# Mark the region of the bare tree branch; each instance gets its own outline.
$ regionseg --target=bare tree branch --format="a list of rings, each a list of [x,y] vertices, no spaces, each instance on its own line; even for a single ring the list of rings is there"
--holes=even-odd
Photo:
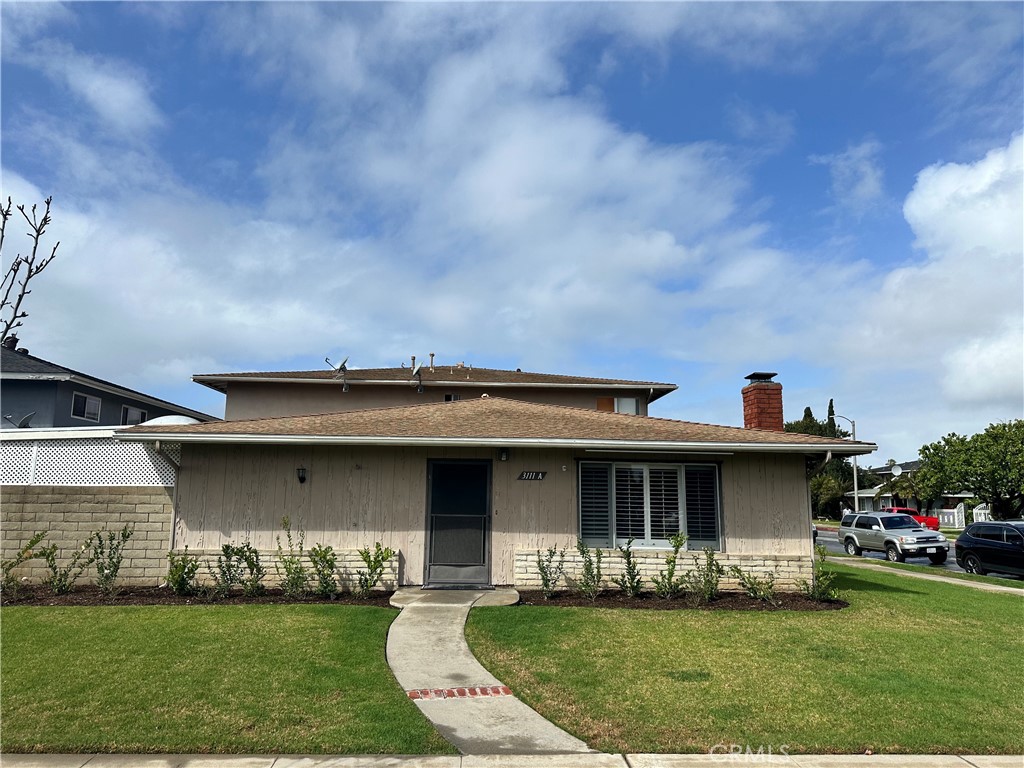
[[[2,326],[0,333],[0,340],[6,339],[11,331],[23,325],[22,320],[29,315],[21,307],[26,296],[30,293],[29,282],[46,268],[56,256],[59,242],[52,247],[48,256],[39,258],[40,243],[51,221],[50,211],[52,196],[44,201],[45,208],[40,218],[37,212],[37,206],[33,205],[27,212],[25,205],[18,205],[17,209],[29,226],[28,236],[31,242],[31,249],[27,257],[17,253],[6,272],[0,289],[3,295],[0,299],[0,322]],[[8,197],[6,206],[0,207],[0,254],[2,251],[8,219],[12,216],[12,200]],[[25,267],[24,274],[21,267]]]

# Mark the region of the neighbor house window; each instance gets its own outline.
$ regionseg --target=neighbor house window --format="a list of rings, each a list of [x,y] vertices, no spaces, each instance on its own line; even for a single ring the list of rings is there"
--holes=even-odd
[[[717,465],[701,464],[658,464],[581,462],[580,467],[580,535],[591,546],[622,545],[632,538],[636,547],[668,547],[670,538],[679,531],[687,535],[690,548],[719,547],[719,489]]]
[[[444,402],[453,402],[461,400],[461,394],[454,394],[448,393],[444,395]]]
[[[125,405],[122,406],[121,425],[137,425],[147,420],[147,411]]]
[[[599,411],[623,413],[635,415],[640,415],[639,397],[598,397],[596,400],[596,409]]]
[[[101,401],[99,398],[80,393],[73,393],[72,417],[98,423],[100,417]]]
[[[618,396],[615,400],[615,412],[636,415],[640,415],[639,406],[639,399],[635,397],[618,398]]]

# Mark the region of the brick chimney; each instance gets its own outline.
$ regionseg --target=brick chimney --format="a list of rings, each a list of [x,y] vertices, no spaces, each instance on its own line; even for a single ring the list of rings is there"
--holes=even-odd
[[[742,389],[744,420],[744,427],[750,429],[759,429],[780,432],[784,431],[783,403],[782,398],[782,385],[772,379],[778,374],[774,372],[755,372],[745,377],[750,383]]]

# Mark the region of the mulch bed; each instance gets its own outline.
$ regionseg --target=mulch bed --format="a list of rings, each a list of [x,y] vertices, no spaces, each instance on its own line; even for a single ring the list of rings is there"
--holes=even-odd
[[[214,600],[202,596],[182,597],[165,587],[125,587],[112,600],[105,597],[92,585],[83,585],[66,595],[55,595],[47,588],[36,584],[20,587],[16,600],[2,597],[2,605],[51,606],[87,606],[202,605],[288,604],[324,604],[390,607],[391,591],[376,591],[366,599],[357,598],[351,593],[340,593],[333,599],[312,595],[302,598],[285,597],[280,589],[268,589],[264,596],[246,597],[240,594]],[[694,607],[682,598],[669,600],[658,598],[652,592],[630,599],[618,591],[605,592],[592,601],[575,593],[561,592],[548,601],[540,591],[520,591],[520,605],[536,606],[663,610],[748,611],[772,611],[776,610],[805,611],[839,610],[849,605],[844,601],[816,601],[798,593],[780,593],[778,607],[737,592],[724,592],[708,605]]]
[[[541,591],[520,591],[520,605],[537,606],[664,610],[747,611],[773,611],[777,610],[800,611],[818,611],[839,610],[850,605],[844,601],[817,601],[798,593],[778,593],[778,607],[752,598],[743,593],[733,592],[722,592],[718,598],[704,606],[692,606],[684,599],[662,599],[651,593],[645,593],[635,598],[630,598],[618,591],[602,593],[593,601],[575,593],[557,593],[552,599],[546,599]]]
[[[239,594],[213,600],[200,596],[185,597],[177,595],[167,587],[124,587],[113,600],[103,596],[95,586],[83,585],[66,595],[54,595],[48,588],[38,585],[27,585],[20,588],[16,599],[12,600],[3,595],[2,605],[61,606],[99,606],[103,605],[126,606],[159,605],[234,605],[257,604],[324,604],[390,607],[391,591],[374,591],[370,597],[361,600],[350,593],[340,593],[333,599],[312,595],[302,598],[285,597],[280,589],[268,589],[264,595],[257,597],[246,597]]]

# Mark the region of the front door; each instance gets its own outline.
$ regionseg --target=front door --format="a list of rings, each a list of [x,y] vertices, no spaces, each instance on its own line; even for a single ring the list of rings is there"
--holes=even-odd
[[[426,585],[437,587],[477,587],[490,585],[490,565],[489,560],[491,463],[487,461],[437,461],[428,462],[428,512],[429,528]]]

